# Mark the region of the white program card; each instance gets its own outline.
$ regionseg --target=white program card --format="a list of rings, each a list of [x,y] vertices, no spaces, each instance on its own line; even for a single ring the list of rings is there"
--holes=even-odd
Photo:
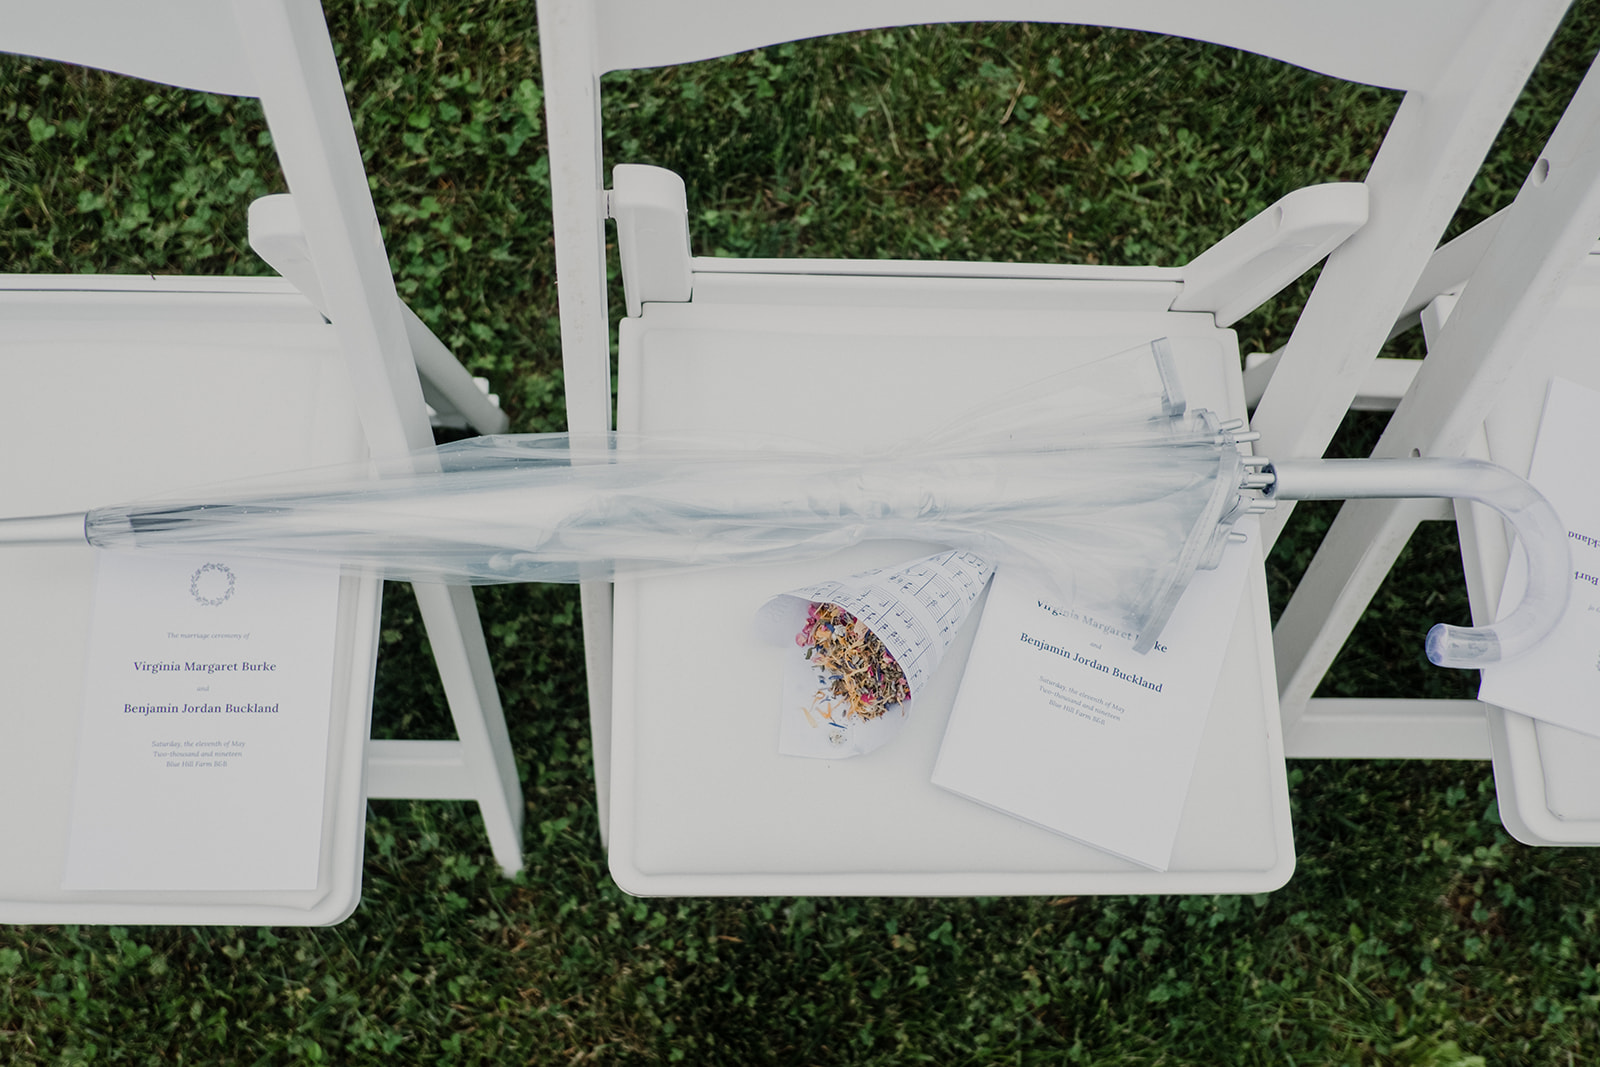
[[[1069,605],[1050,603],[1033,581],[1002,569],[996,573],[932,776],[933,784],[995,809],[1156,870],[1167,868],[1248,568],[1259,565],[1257,524],[1249,519],[1238,524],[1248,543],[1229,546],[1216,570],[1197,572],[1150,653],[1135,654],[1132,638]]]
[[[1544,494],[1565,525],[1572,564],[1568,608],[1554,631],[1524,655],[1483,669],[1480,700],[1586,734],[1600,736],[1600,487],[1593,473],[1600,454],[1600,392],[1560,378],[1551,381],[1527,479]],[[1526,562],[1520,550],[1513,549],[1500,601],[1502,615],[1519,602],[1527,581]]]
[[[99,558],[64,885],[69,890],[308,890],[317,886],[325,785],[339,575],[338,568],[301,568],[256,560],[105,553]]]

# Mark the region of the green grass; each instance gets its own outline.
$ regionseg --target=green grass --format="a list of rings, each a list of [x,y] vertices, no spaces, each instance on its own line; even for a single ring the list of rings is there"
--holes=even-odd
[[[1589,851],[1519,847],[1500,828],[1487,764],[1312,762],[1291,765],[1299,871],[1283,891],[1257,898],[631,900],[610,883],[597,842],[576,598],[566,587],[517,587],[479,591],[527,798],[528,871],[514,883],[495,875],[476,814],[464,804],[374,802],[361,909],[328,930],[27,928],[0,929],[0,1061],[11,1063],[938,1063],[1563,1065],[1594,1062],[1600,1049],[1600,865]],[[697,251],[727,254],[1180,263],[1293,187],[1363,175],[1397,99],[1210,46],[1096,30],[972,26],[870,33],[792,45],[676,70],[607,77],[607,161],[660,162],[687,177]],[[341,0],[329,12],[400,291],[476,372],[489,374],[520,431],[559,428],[563,416],[534,5],[464,0]],[[264,273],[244,245],[244,210],[251,197],[282,189],[258,107],[31,61],[0,62],[0,270]],[[1427,531],[1325,684],[1325,693],[1461,695],[1472,681],[1420,665],[1420,624],[1465,616],[1451,534]],[[1600,42],[1600,13],[1590,1],[1569,19],[1474,184],[1454,230],[1508,203]],[[374,718],[383,736],[446,735],[449,723],[406,589],[390,587]],[[1303,507],[1269,565],[1280,607],[1331,513]],[[1302,284],[1239,326],[1247,348],[1281,345],[1307,289]],[[1336,449],[1356,452],[1382,422],[1353,417]]]

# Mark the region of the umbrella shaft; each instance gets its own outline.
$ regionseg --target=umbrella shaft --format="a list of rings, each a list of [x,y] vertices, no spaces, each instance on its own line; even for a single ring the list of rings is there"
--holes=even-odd
[[[64,544],[71,543],[86,544],[86,514],[82,512],[0,519],[0,544],[21,545]]]

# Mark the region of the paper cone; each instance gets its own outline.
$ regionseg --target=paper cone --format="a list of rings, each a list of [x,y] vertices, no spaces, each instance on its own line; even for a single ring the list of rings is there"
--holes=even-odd
[[[993,573],[992,565],[972,553],[954,551],[813,585],[773,597],[757,615],[757,629],[762,637],[789,650],[784,666],[779,745],[780,754],[832,759],[863,755],[887,743],[903,726],[917,695],[936,669]],[[856,617],[882,642],[906,676],[912,699],[892,704],[876,719],[841,714],[841,700],[830,695],[830,680],[806,658],[796,640],[812,603],[832,603]]]

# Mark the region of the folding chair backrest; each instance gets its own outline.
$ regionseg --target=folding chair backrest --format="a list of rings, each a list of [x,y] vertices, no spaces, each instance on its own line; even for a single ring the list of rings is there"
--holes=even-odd
[[[363,426],[374,456],[399,456],[433,444],[393,281],[326,25],[316,0],[95,0],[0,0],[0,50],[81,64],[199,91],[260,97],[279,158],[300,215],[322,293],[352,377]]]
[[[1265,454],[1321,455],[1522,85],[1567,6],[1567,0],[1487,0],[1467,6],[1439,0],[1374,0],[1328,5],[1317,0],[1187,3],[1182,0],[879,0],[818,0],[805,4],[754,4],[733,0],[539,0],[539,16],[546,89],[569,423],[575,429],[603,429],[609,422],[608,324],[606,314],[598,87],[603,72],[691,61],[819,34],[919,23],[993,20],[1085,23],[1169,33],[1253,51],[1344,79],[1404,90],[1407,94],[1368,176],[1371,221],[1331,256],[1256,415]]]

